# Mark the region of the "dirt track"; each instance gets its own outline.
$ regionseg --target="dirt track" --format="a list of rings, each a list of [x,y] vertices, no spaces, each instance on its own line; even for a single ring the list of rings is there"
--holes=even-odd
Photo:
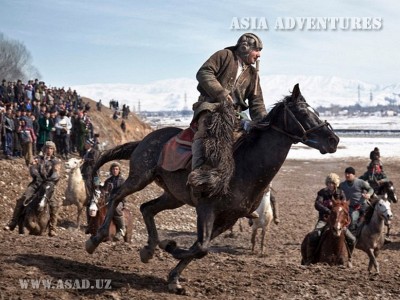
[[[141,263],[138,252],[147,240],[143,221],[138,208],[141,203],[156,196],[159,192],[158,188],[152,185],[136,195],[129,197],[129,206],[135,215],[133,240],[131,244],[115,243],[102,244],[92,256],[84,251],[84,243],[87,238],[82,230],[76,231],[72,226],[75,221],[75,208],[62,208],[59,236],[55,238],[20,235],[15,231],[11,233],[0,230],[0,258],[1,262],[0,279],[0,299],[18,298],[23,299],[169,299],[324,299],[399,299],[400,295],[400,237],[399,204],[391,205],[394,213],[392,243],[386,246],[378,258],[382,273],[378,276],[369,276],[367,270],[367,255],[359,250],[355,251],[352,269],[319,265],[305,267],[300,265],[300,244],[305,234],[312,229],[316,221],[317,213],[313,206],[316,192],[324,186],[325,175],[336,171],[343,179],[343,169],[352,164],[359,176],[366,169],[367,159],[337,161],[324,160],[313,162],[287,160],[274,181],[274,189],[278,191],[277,197],[281,212],[281,223],[277,226],[272,224],[268,239],[267,254],[264,258],[250,252],[250,231],[246,221],[242,221],[244,232],[240,232],[236,224],[234,237],[221,236],[214,240],[210,255],[200,260],[193,261],[183,273],[183,284],[187,291],[187,296],[179,296],[168,293],[166,281],[167,274],[177,262],[166,253],[158,249],[153,260],[146,264]],[[189,246],[195,239],[195,214],[193,208],[185,207],[174,211],[161,213],[156,220],[162,238],[175,238],[179,244]],[[0,217],[2,228],[11,216],[15,196],[20,194],[26,185],[20,178],[28,178],[28,173],[19,171],[23,168],[22,161],[12,165],[7,161],[1,161],[0,206],[3,212]],[[399,161],[385,161],[385,170],[396,186],[400,187]],[[39,288],[33,288],[29,280],[27,289],[22,288],[20,280],[49,279],[58,289],[46,289],[41,282]],[[69,289],[67,278],[71,284],[91,285],[95,288]],[[62,181],[56,195],[60,198],[65,185]],[[7,177],[16,170],[18,175]],[[111,289],[104,289],[109,282]]]

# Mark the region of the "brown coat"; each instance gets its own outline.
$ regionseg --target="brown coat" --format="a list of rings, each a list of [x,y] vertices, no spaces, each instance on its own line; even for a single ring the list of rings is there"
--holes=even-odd
[[[212,110],[213,105],[208,103],[219,103],[225,99],[229,95],[232,97],[237,105],[237,111],[240,112],[249,109],[250,116],[252,120],[259,120],[267,115],[260,84],[257,85],[257,91],[255,91],[256,83],[259,79],[256,69],[252,66],[248,66],[242,73],[236,81],[236,75],[238,71],[238,58],[234,51],[233,46],[216,52],[203,64],[197,73],[196,77],[199,83],[197,88],[201,94],[198,101],[193,106],[195,120],[199,112],[205,109]],[[244,101],[248,100],[248,104]]]

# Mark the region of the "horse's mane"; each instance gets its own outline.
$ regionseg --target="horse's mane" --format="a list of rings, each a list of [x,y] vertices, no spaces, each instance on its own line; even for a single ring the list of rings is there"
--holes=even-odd
[[[235,150],[242,146],[242,145],[246,143],[250,144],[259,136],[259,132],[262,131],[268,130],[275,121],[276,117],[282,108],[284,104],[292,96],[285,96],[282,100],[278,101],[274,104],[272,108],[269,112],[263,119],[256,121],[250,121],[250,129],[246,132],[240,136],[240,137],[236,142],[234,146]]]
[[[389,181],[385,182],[381,185],[378,188],[378,190],[376,194],[378,195],[382,195],[387,188],[393,185],[393,182],[392,181]]]
[[[291,96],[286,96],[281,100],[276,102],[273,106],[269,113],[268,112],[267,116],[260,120],[256,122],[251,122],[250,127],[250,131],[265,130],[265,129],[270,127],[271,124],[273,124],[279,111]]]

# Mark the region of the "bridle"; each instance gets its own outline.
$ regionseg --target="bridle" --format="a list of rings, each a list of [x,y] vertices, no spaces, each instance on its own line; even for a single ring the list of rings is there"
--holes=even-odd
[[[326,120],[322,122],[322,123],[307,130],[305,130],[301,123],[298,120],[293,113],[289,108],[287,103],[283,101],[284,109],[284,124],[285,128],[283,129],[280,128],[274,125],[271,125],[271,128],[277,131],[286,135],[292,139],[293,139],[295,143],[299,142],[303,142],[304,143],[310,140],[309,136],[308,135],[313,132],[321,128],[322,127],[326,126],[328,129],[333,130],[331,126]],[[293,120],[302,133],[302,136],[294,135],[288,132],[288,119],[289,117]],[[309,105],[304,101],[300,102],[303,103],[309,107]],[[320,118],[316,115],[318,119]]]

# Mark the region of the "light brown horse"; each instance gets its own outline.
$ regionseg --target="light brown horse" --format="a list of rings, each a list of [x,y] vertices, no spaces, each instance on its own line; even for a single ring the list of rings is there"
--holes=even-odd
[[[98,230],[103,223],[106,217],[108,209],[107,203],[108,193],[98,191],[92,198],[89,207],[89,214],[88,229],[88,233],[92,236],[96,235]],[[133,219],[132,214],[129,209],[123,208],[123,212],[126,228],[125,236],[124,237],[124,241],[130,243],[132,235],[133,227]],[[114,221],[112,221],[109,230],[108,235],[105,241],[113,241],[117,231]]]
[[[314,259],[311,263],[319,263],[317,262],[327,263],[330,265],[344,265],[348,260],[348,252],[345,239],[345,235],[347,227],[350,224],[351,220],[349,213],[349,206],[347,201],[336,200],[332,199],[332,208],[327,223],[326,227],[322,234]],[[304,239],[301,248],[303,261],[307,258],[306,251],[306,247],[308,244],[309,232]]]

